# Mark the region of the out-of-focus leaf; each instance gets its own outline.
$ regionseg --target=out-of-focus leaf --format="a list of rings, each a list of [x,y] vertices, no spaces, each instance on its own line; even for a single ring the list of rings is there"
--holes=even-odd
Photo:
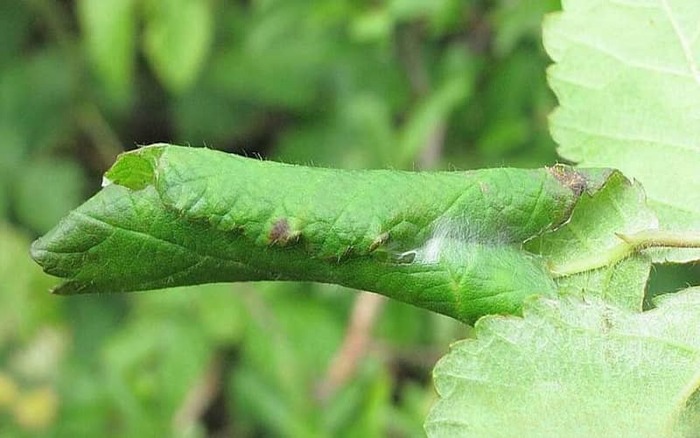
[[[10,65],[0,72],[0,138],[9,139],[9,144],[3,143],[2,154],[16,155],[20,156],[30,150],[36,150],[49,146],[62,133],[71,129],[69,114],[65,109],[71,106],[77,78],[74,68],[61,52],[53,48],[24,58],[21,62]]]
[[[184,142],[200,142],[204,144],[220,144],[253,136],[260,128],[269,116],[264,107],[253,102],[238,99],[227,92],[211,78],[211,71],[207,70],[199,82],[185,92],[178,96],[173,105],[173,116],[177,130],[177,137]]]
[[[398,19],[403,19],[405,20],[432,16],[438,11],[450,4],[450,0],[439,0],[428,2],[420,0],[392,0],[387,2],[391,14]]]
[[[79,0],[78,5],[78,13],[87,50],[98,76],[102,81],[110,96],[117,101],[123,101],[129,97],[133,83],[133,73],[135,54],[136,10],[134,0]]]
[[[364,373],[360,374],[356,380],[349,386],[356,391],[357,398],[351,406],[355,408],[347,413],[335,427],[331,429],[331,435],[336,436],[354,437],[363,436],[386,436],[392,431],[386,407],[391,397],[391,385],[388,374],[376,365],[370,368]]]
[[[398,405],[393,407],[389,422],[389,427],[394,436],[421,438],[425,437],[424,421],[436,400],[436,396],[433,390],[427,391],[426,387],[418,385],[414,383],[409,383],[402,388]]]
[[[494,26],[494,49],[496,54],[503,56],[512,52],[520,41],[528,37],[532,40],[539,40],[543,15],[559,8],[560,0],[542,0],[538,1],[526,0],[499,0],[491,15],[491,20]]]
[[[676,292],[692,285],[700,284],[700,265],[696,264],[668,264],[666,265],[658,265],[652,270],[647,288],[647,297],[652,298],[658,295],[666,293]]]
[[[0,290],[0,300],[3,304],[0,308],[0,349],[11,342],[20,342],[29,341],[39,327],[49,322],[53,322],[59,314],[59,308],[47,295],[40,292],[44,288],[55,283],[44,275],[34,266],[26,256],[29,239],[7,224],[0,222],[0,276],[2,283]]]
[[[15,190],[14,197],[14,207],[19,220],[38,232],[47,232],[63,216],[78,205],[83,198],[84,180],[81,169],[74,161],[60,160],[27,162],[25,169],[16,176],[16,180],[13,186]]]
[[[310,28],[286,15],[276,11],[252,21],[243,41],[239,41],[213,59],[211,71],[212,78],[223,91],[244,100],[253,101],[275,107],[286,107],[301,110],[311,105],[318,92],[326,67],[325,62],[333,53],[335,40],[331,38],[321,29]]]
[[[10,201],[9,200],[9,190],[8,185],[7,178],[0,174],[0,218],[5,218],[7,213],[9,210]]]
[[[18,181],[26,172],[25,167],[28,167],[27,156],[30,152],[51,146],[63,133],[70,129],[69,119],[64,108],[70,104],[75,80],[71,66],[57,51],[49,50],[33,55],[18,59],[16,63],[0,66],[0,136],[2,140],[0,166],[0,219],[12,208]]]
[[[232,377],[233,396],[239,406],[239,410],[255,424],[271,433],[282,436],[297,436],[306,437],[317,436],[322,428],[322,418],[315,414],[314,385],[318,383],[330,358],[340,339],[342,331],[342,320],[332,313],[330,308],[317,301],[292,299],[286,292],[292,287],[305,296],[313,292],[314,285],[300,283],[283,287],[279,284],[271,284],[256,291],[245,291],[250,297],[244,301],[251,318],[243,345],[246,354],[242,364]]]
[[[521,166],[529,167],[538,162],[551,162],[555,160],[554,144],[549,135],[546,122],[546,114],[551,110],[554,103],[542,70],[545,55],[539,51],[518,51],[506,58],[491,65],[488,74],[488,81],[484,88],[482,101],[474,102],[482,113],[483,121],[478,127],[479,136],[477,146],[482,155],[492,160],[505,157]]]
[[[139,295],[133,304],[134,317],[146,320],[163,319],[176,319],[180,321],[197,321],[200,328],[209,343],[227,348],[237,344],[243,335],[247,320],[247,315],[241,301],[241,294],[238,285],[222,284],[198,285],[190,290],[177,289],[164,291],[160,293]]]
[[[14,2],[9,1],[5,2],[0,2],[0,40],[3,42],[0,45],[0,71],[14,58],[21,54],[21,50],[22,44],[30,30],[29,24],[31,19],[31,15],[26,2]]]
[[[446,70],[444,78],[437,88],[427,96],[418,104],[401,132],[397,153],[399,157],[397,161],[404,166],[408,163],[414,162],[421,152],[426,149],[435,147],[434,143],[441,145],[443,141],[444,131],[452,111],[470,97],[475,78],[473,64],[473,60],[463,54],[463,50],[452,50],[445,55]]]
[[[278,283],[267,285],[254,292],[250,290],[244,291],[246,307],[252,319],[242,348],[246,353],[231,380],[229,389],[237,407],[236,413],[243,416],[245,422],[266,434],[295,437],[334,436],[381,436],[388,427],[385,406],[391,396],[388,377],[376,361],[370,361],[360,368],[353,381],[328,400],[320,399],[318,391],[344,329],[344,315],[324,300],[299,300],[293,295],[321,298],[318,294],[328,287],[305,283],[282,285]],[[288,294],[290,288],[298,289],[295,295]]]
[[[551,117],[551,131],[562,156],[585,166],[601,166],[618,168],[626,175],[641,181],[659,218],[661,229],[677,231],[700,231],[700,93],[700,42],[697,24],[700,20],[700,1],[657,1],[571,0],[563,3],[564,11],[551,16],[544,27],[545,47],[555,63],[549,70],[550,83],[561,105]],[[700,250],[677,249],[653,252],[655,261],[681,262],[700,259]]]
[[[119,434],[124,436],[169,435],[173,434],[173,418],[189,392],[204,374],[213,357],[212,346],[207,340],[198,324],[193,324],[191,320],[184,320],[176,318],[137,318],[112,338],[105,347],[103,362],[108,375],[105,384],[111,396],[117,403],[116,416]]]
[[[351,30],[353,38],[358,41],[381,41],[385,40],[390,36],[393,29],[394,22],[389,10],[385,7],[374,7],[355,18],[351,25]]]
[[[356,40],[365,42],[374,41],[385,45],[391,38],[393,33],[400,25],[408,23],[427,23],[432,34],[438,37],[447,33],[458,24],[465,11],[464,3],[458,0],[436,0],[432,1],[412,0],[392,0],[388,1],[370,4],[355,17],[351,24],[352,35]]]
[[[144,41],[147,58],[160,79],[169,90],[175,93],[183,92],[196,80],[203,66],[210,49],[213,35],[213,12],[211,2],[207,0],[149,0],[146,4]]]
[[[334,118],[324,120],[322,114],[317,115],[319,119],[303,125],[296,129],[290,129],[279,142],[275,154],[281,161],[319,166],[333,166],[352,169],[386,167],[396,164],[395,141],[391,115],[385,101],[373,94],[360,94],[347,99],[342,99]]]
[[[459,342],[437,365],[434,374],[436,387],[441,398],[426,421],[428,435],[434,437],[475,436],[509,437],[573,436],[672,437],[688,436],[689,423],[698,413],[698,405],[685,406],[698,387],[698,364],[700,360],[700,288],[694,288],[657,300],[658,308],[642,313],[621,310],[596,299],[532,300],[526,306],[523,318],[485,317],[475,325],[476,339]]]

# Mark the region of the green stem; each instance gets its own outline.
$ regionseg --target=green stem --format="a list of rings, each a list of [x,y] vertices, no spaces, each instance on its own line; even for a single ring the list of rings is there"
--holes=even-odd
[[[679,232],[656,230],[647,230],[628,235],[624,234],[617,234],[617,236],[637,251],[650,248],[659,247],[682,248],[700,248],[700,233],[696,232]]]
[[[605,267],[614,265],[628,257],[634,252],[634,248],[625,242],[620,242],[608,250],[589,257],[579,259],[572,262],[559,265],[550,265],[549,269],[553,277],[557,278],[569,276]]]

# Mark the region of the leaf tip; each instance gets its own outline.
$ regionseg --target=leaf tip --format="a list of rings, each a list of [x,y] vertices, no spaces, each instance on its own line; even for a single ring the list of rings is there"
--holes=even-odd
[[[30,246],[29,250],[29,254],[32,260],[44,268],[47,254],[48,256],[48,251],[42,237],[33,241]]]

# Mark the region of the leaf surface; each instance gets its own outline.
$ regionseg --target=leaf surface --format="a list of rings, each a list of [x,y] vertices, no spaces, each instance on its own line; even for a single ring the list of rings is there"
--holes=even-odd
[[[549,81],[561,104],[551,117],[550,128],[562,156],[583,166],[619,168],[624,174],[641,182],[658,217],[662,229],[676,231],[700,231],[700,91],[700,1],[652,0],[617,1],[609,0],[570,0],[563,3],[563,12],[551,15],[544,25],[544,44],[555,63],[549,70]],[[652,250],[655,261],[683,262],[700,259],[700,251],[688,249]]]
[[[659,437],[686,436],[697,416],[697,404],[691,403],[700,381],[700,287],[657,299],[657,308],[641,314],[612,306],[599,299],[537,299],[526,302],[523,318],[491,316],[480,319],[475,326],[476,339],[458,342],[434,369],[435,382],[440,398],[426,421],[427,434],[432,437],[473,436],[509,437],[574,436]]]
[[[610,180],[610,170],[575,171],[561,166],[549,169],[492,169],[464,172],[349,171],[295,166],[245,158],[210,150],[158,145],[123,154],[106,175],[107,186],[34,244],[31,253],[47,272],[67,279],[57,293],[117,292],[213,282],[268,280],[306,280],[338,284],[376,292],[469,322],[484,314],[518,312],[524,298],[533,294],[554,295],[557,289],[543,258],[522,248],[524,242],[564,224],[583,193],[594,194]]]
[[[617,172],[611,176],[605,185],[595,195],[583,194],[564,225],[544,233],[527,242],[525,248],[546,258],[549,269],[554,275],[560,296],[598,297],[625,308],[640,311],[652,262],[647,255],[632,253],[632,249],[617,234],[630,234],[658,227],[658,221],[653,211],[646,204],[645,195],[639,183],[633,183]]]

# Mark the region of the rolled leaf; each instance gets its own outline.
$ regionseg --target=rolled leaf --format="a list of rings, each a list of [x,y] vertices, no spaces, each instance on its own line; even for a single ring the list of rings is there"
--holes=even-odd
[[[563,166],[541,169],[489,169],[461,172],[412,172],[393,170],[342,170],[299,166],[241,157],[213,150],[154,144],[122,155],[105,176],[105,187],[32,245],[32,257],[49,273],[67,280],[53,291],[60,294],[134,291],[205,283],[269,280],[297,280],[333,283],[375,292],[468,322],[488,313],[518,313],[525,297],[535,294],[553,296],[557,291],[544,258],[523,249],[523,243],[565,224],[581,195],[594,193],[605,184],[612,171],[604,169],[581,170]]]

